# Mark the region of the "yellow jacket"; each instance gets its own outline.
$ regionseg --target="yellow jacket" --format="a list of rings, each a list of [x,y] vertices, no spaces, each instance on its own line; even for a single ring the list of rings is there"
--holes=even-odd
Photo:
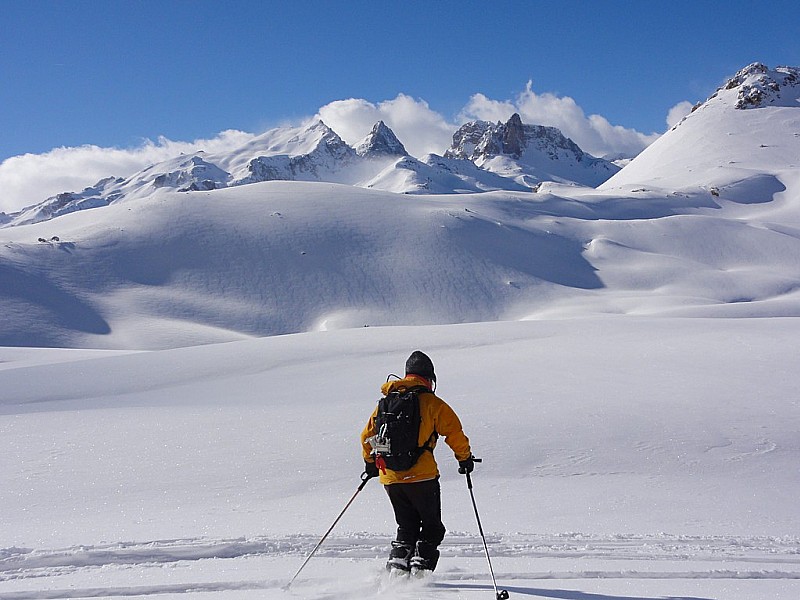
[[[465,460],[471,456],[469,440],[462,430],[462,426],[458,417],[450,406],[431,392],[421,392],[419,396],[421,421],[419,433],[418,445],[421,447],[427,444],[432,450],[423,452],[414,466],[405,471],[395,471],[388,469],[380,475],[379,481],[385,485],[396,483],[410,483],[434,479],[439,475],[438,467],[433,454],[433,449],[436,444],[436,434],[443,436],[448,446],[453,450],[457,461]],[[371,447],[366,440],[376,434],[375,419],[378,410],[377,405],[361,435],[362,453],[365,461],[373,462],[374,458],[371,454]],[[404,379],[389,381],[382,385],[381,391],[384,395],[402,388],[409,388],[426,384],[425,380],[408,374]]]

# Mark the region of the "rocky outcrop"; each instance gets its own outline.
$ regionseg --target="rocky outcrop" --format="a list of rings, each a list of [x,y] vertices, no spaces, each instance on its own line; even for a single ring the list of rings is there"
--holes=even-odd
[[[445,152],[445,158],[460,158],[474,161],[496,155],[505,155],[519,160],[528,148],[535,148],[556,160],[559,152],[565,150],[574,156],[577,161],[583,160],[586,155],[574,142],[562,134],[560,130],[554,127],[523,124],[520,115],[516,113],[507,122],[494,124],[482,121],[471,122],[464,125],[454,134],[452,147]]]
[[[472,121],[463,125],[454,133],[452,146],[443,154],[445,158],[468,160],[474,160],[479,157],[502,153],[502,143],[497,137],[497,129],[503,126],[498,121],[497,125],[484,121]]]
[[[735,92],[734,107],[740,110],[770,106],[800,106],[797,99],[800,95],[800,69],[793,67],[777,67],[773,70],[761,63],[755,62],[739,71],[712,95],[706,102],[710,101],[718,97]]]

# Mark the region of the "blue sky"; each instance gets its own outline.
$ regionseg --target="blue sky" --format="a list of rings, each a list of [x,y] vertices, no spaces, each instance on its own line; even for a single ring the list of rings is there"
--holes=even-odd
[[[0,161],[16,155],[90,144],[106,148],[131,148],[161,137],[185,141],[212,137],[227,128],[256,133],[280,124],[300,122],[331,102],[355,97],[377,105],[403,94],[424,104],[450,124],[484,112],[464,109],[476,93],[493,102],[514,102],[531,81],[531,92],[571,100],[586,115],[600,115],[611,124],[646,135],[665,131],[667,112],[678,103],[702,101],[729,76],[753,61],[769,64],[800,65],[800,2],[622,1],[476,2],[426,1],[382,2],[260,1],[84,1],[0,0]]]

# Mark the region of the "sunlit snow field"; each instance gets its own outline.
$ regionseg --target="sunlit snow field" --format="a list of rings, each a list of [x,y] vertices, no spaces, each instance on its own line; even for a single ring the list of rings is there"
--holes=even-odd
[[[409,348],[423,347],[436,362],[440,394],[458,410],[475,450],[485,461],[474,474],[475,491],[499,582],[513,594],[558,598],[790,598],[800,591],[800,542],[795,499],[800,495],[798,413],[795,381],[800,324],[794,319],[644,319],[608,318],[424,327],[374,328],[314,333],[160,351],[105,356],[78,350],[51,352],[52,362],[30,366],[29,349],[2,350],[2,546],[0,598],[52,598],[170,594],[174,597],[276,597],[358,486],[361,468],[358,435],[387,373],[401,369]],[[390,505],[376,482],[370,482],[288,593],[289,597],[338,598],[385,593],[397,598],[481,598],[493,593],[465,482],[446,446],[436,450],[442,469],[445,522],[449,530],[440,567],[432,580],[396,588],[380,578],[392,527]]]

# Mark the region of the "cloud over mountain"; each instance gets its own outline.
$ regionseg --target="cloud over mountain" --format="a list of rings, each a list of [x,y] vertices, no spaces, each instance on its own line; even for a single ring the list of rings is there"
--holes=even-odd
[[[166,160],[182,153],[191,154],[200,150],[211,152],[222,152],[239,146],[256,136],[249,133],[233,130],[225,130],[213,138],[196,140],[191,142],[173,141],[161,136],[157,141],[145,140],[141,145],[131,148],[114,148],[86,145],[75,147],[60,147],[41,154],[28,154],[12,157],[0,163],[0,211],[9,212],[37,203],[47,197],[66,190],[79,190],[105,177],[127,177],[152,164]]]

